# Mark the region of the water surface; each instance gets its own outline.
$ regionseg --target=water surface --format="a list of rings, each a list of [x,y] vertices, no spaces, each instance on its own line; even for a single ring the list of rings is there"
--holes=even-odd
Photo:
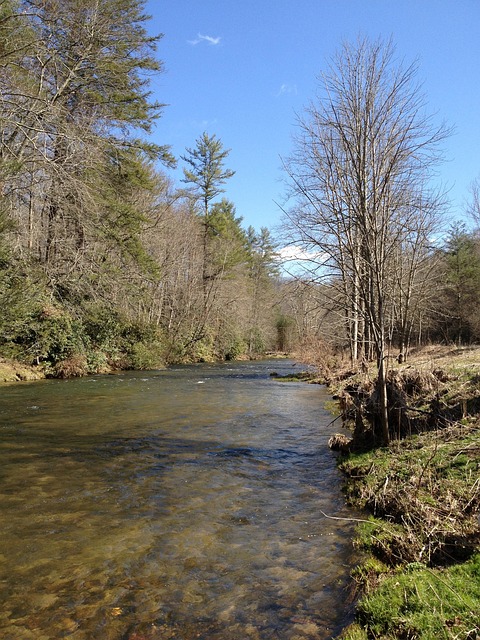
[[[351,558],[351,524],[325,518],[321,512],[340,517],[349,515],[340,492],[341,480],[326,442],[334,430],[330,416],[322,407],[327,395],[320,386],[276,381],[268,375],[274,370],[282,374],[293,369],[290,361],[178,367],[163,371],[2,386],[0,412],[0,638],[7,640],[165,640],[324,639],[333,637],[348,619],[345,587]]]

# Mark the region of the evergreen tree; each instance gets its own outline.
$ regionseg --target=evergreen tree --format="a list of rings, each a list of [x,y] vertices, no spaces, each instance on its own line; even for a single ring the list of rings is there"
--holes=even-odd
[[[210,239],[209,244],[209,266],[212,275],[224,275],[240,265],[245,264],[247,257],[247,236],[241,225],[243,217],[237,217],[234,204],[223,197],[221,201],[213,204],[209,214],[208,234]]]
[[[120,165],[129,164],[124,178],[145,172],[142,166],[155,159],[168,163],[173,161],[166,147],[152,144],[143,139],[161,113],[162,105],[152,100],[148,90],[149,74],[162,71],[162,64],[153,56],[159,38],[148,35],[144,25],[147,18],[143,11],[144,2],[137,0],[24,0],[18,3],[23,19],[35,37],[35,43],[25,50],[18,63],[24,77],[22,92],[13,92],[8,103],[15,105],[19,116],[5,147],[5,152],[22,163],[22,177],[12,176],[20,214],[19,229],[28,248],[34,250],[56,279],[66,275],[72,262],[88,257],[89,250],[96,249],[103,233],[105,208],[112,207],[111,184]],[[131,207],[122,220],[123,226],[129,226],[133,237],[137,236],[142,214]],[[117,214],[122,214],[122,206],[117,206]]]
[[[445,267],[445,275],[444,298],[442,298],[442,312],[445,337],[460,344],[480,339],[480,321],[478,315],[478,310],[480,306],[480,247],[477,239],[467,231],[465,225],[461,224],[452,228],[446,244],[444,255]]]
[[[270,337],[273,328],[276,303],[276,297],[273,291],[274,283],[279,274],[277,255],[275,249],[275,244],[272,239],[269,230],[263,226],[258,234],[251,225],[247,230],[248,250],[248,275],[250,294],[249,298],[250,304],[250,310],[248,320],[248,352],[250,356],[263,351],[273,341]]]
[[[224,162],[230,151],[223,148],[222,142],[214,135],[210,136],[205,131],[196,142],[196,147],[192,149],[186,148],[186,154],[180,157],[188,164],[184,171],[184,182],[192,185],[191,191],[202,204],[202,213],[207,234],[210,223],[209,214],[209,206],[211,201],[225,190],[221,187],[236,172],[224,168]]]
[[[210,207],[211,201],[224,192],[222,185],[234,175],[234,171],[225,168],[224,163],[230,151],[224,149],[221,141],[214,135],[209,135],[205,132],[197,139],[195,149],[187,148],[186,154],[180,157],[188,164],[183,170],[184,174],[183,182],[191,185],[190,192],[197,202],[201,202],[201,211],[200,215],[203,225],[203,260],[202,275],[205,317],[209,315],[215,296],[213,275],[210,271],[209,250],[210,239],[215,233],[215,218]]]

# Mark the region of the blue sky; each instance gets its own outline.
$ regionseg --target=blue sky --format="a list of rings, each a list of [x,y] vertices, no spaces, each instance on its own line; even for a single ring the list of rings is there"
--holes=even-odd
[[[355,41],[359,35],[393,40],[399,58],[409,64],[418,59],[419,69],[418,78],[423,84],[430,112],[435,113],[437,122],[445,121],[456,130],[444,146],[447,162],[440,168],[439,180],[449,185],[452,216],[461,218],[470,183],[480,174],[480,0],[242,0],[168,0],[164,2],[148,0],[145,7],[152,18],[148,28],[154,33],[164,33],[157,52],[165,65],[166,72],[153,80],[154,97],[167,105],[153,135],[156,142],[170,145],[177,158],[205,131],[220,137],[225,148],[231,149],[226,166],[237,173],[226,185],[226,197],[234,203],[246,226],[274,228],[280,221],[281,213],[275,202],[281,202],[284,191],[280,158],[288,155],[291,149],[296,117],[315,96],[318,85],[317,78],[344,41]],[[182,161],[170,175],[178,182],[182,175]]]

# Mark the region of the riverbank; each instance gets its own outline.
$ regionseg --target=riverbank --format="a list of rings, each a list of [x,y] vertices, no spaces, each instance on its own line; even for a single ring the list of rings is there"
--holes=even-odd
[[[340,439],[341,456],[338,464],[347,478],[345,490],[349,503],[372,514],[358,526],[355,545],[366,557],[353,571],[352,592],[358,601],[355,622],[339,636],[344,640],[391,640],[399,638],[429,640],[475,640],[480,637],[480,459],[480,348],[430,347],[414,353],[408,362],[400,365],[394,361],[389,362],[389,392],[390,414],[398,417],[398,435],[387,447],[372,446],[368,436],[368,419],[374,393],[373,371],[347,372],[340,369],[329,376],[329,388],[339,402],[344,420],[350,422],[355,436],[352,440]]]
[[[85,363],[77,358],[71,358],[61,363],[61,367],[56,367],[47,366],[41,363],[38,365],[28,365],[15,360],[10,359],[0,356],[0,383],[8,383],[39,380],[49,377],[56,377],[60,378],[73,377],[80,377],[91,374],[100,373],[111,373],[122,370],[131,370],[135,368],[129,365],[123,369],[121,366],[112,367],[107,364],[106,357],[101,367],[93,371],[88,371]],[[264,357],[270,359],[282,360],[288,357],[288,354],[283,352],[268,352]],[[245,356],[235,359],[238,361],[248,361],[262,359],[261,355],[255,358]],[[166,367],[165,365],[158,365],[149,368],[161,369]],[[149,367],[139,367],[139,369],[144,369]]]
[[[39,380],[45,378],[45,372],[41,366],[36,367],[22,364],[16,361],[0,357],[0,383]]]

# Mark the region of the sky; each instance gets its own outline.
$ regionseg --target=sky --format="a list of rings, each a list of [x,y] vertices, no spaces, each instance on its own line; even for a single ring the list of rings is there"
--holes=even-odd
[[[230,152],[224,166],[237,172],[225,185],[225,196],[235,204],[237,215],[243,216],[243,227],[267,227],[274,231],[281,220],[281,205],[285,192],[282,161],[292,150],[296,121],[318,92],[320,75],[344,42],[355,42],[359,36],[393,41],[398,59],[407,65],[418,61],[418,79],[422,84],[429,111],[439,125],[443,121],[455,131],[443,145],[446,160],[439,169],[438,181],[448,187],[452,218],[463,219],[471,182],[480,175],[480,0],[146,0],[146,10],[152,16],[147,29],[152,33],[164,33],[156,51],[166,70],[152,81],[153,97],[167,105],[151,136],[156,143],[169,145],[177,159],[188,148],[194,148],[201,133],[215,134]],[[166,171],[180,185],[184,163],[179,159],[178,169]]]

